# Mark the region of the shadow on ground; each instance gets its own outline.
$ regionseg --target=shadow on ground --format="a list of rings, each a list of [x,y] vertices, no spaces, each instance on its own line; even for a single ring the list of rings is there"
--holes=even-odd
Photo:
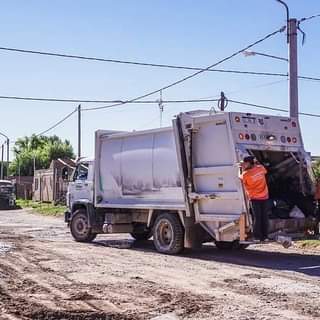
[[[211,245],[203,245],[202,249],[192,250],[187,250],[178,256],[186,258],[226,263],[242,266],[247,266],[267,269],[288,271],[292,271],[315,277],[320,277],[320,255],[314,254],[304,254],[300,253],[268,251],[259,250],[255,248],[249,248],[245,250],[241,250],[223,251],[210,244]],[[123,240],[96,240],[92,245],[112,247],[122,249],[129,249],[144,252],[155,252],[153,244],[151,240],[139,242],[132,240],[127,239]]]

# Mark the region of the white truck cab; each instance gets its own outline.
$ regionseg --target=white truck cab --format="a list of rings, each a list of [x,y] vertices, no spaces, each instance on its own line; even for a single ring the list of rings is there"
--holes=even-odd
[[[144,131],[124,132],[117,132],[98,130],[95,136],[95,161],[83,159],[79,161],[69,188],[68,197],[68,211],[65,217],[75,241],[92,241],[98,233],[129,233],[137,240],[149,239],[152,235],[155,247],[160,252],[171,254],[179,253],[186,247],[194,248],[207,241],[214,241],[218,248],[239,248],[250,244],[252,232],[252,217],[245,192],[239,178],[239,161],[248,155],[254,155],[257,160],[267,168],[268,180],[273,216],[270,216],[270,238],[274,234],[303,234],[306,225],[311,221],[315,228],[318,221],[314,201],[314,183],[310,156],[304,149],[298,119],[286,117],[232,112],[211,113],[207,111],[193,111],[179,114],[173,121],[172,127]],[[276,203],[285,203],[291,208],[298,207],[303,214],[302,218],[293,218],[283,214]]]
[[[72,209],[73,204],[80,201],[84,201],[93,202],[93,187],[94,167],[94,163],[93,159],[81,158],[77,163],[76,168],[73,173],[71,180],[69,184],[67,195],[67,206]]]

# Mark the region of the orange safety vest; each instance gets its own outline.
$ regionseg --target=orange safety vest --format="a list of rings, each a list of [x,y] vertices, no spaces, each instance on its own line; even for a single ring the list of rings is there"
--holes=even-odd
[[[270,197],[269,196],[268,188],[265,175],[266,175],[267,171],[262,165],[255,165],[254,167],[243,172],[240,176],[240,178],[242,181],[247,195],[250,200],[266,200]]]

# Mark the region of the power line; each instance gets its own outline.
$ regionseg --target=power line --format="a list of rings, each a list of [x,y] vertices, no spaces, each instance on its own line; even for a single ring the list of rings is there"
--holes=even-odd
[[[96,57],[90,57],[86,56],[65,54],[59,53],[40,51],[31,50],[15,48],[5,47],[0,47],[0,50],[12,52],[34,54],[66,58],[86,60],[104,62],[123,64],[132,65],[143,66],[164,68],[185,70],[226,73],[239,74],[255,75],[264,76],[275,76],[286,77],[289,75],[286,73],[264,72],[240,70],[226,69],[212,69],[196,67],[186,66],[167,64],[162,64],[152,63],[133,61],[113,59],[100,58]],[[316,78],[303,76],[298,77],[304,79],[316,80],[320,81],[320,78]]]
[[[157,103],[157,101],[147,101],[143,100],[141,101],[137,100],[133,101],[124,101],[120,99],[103,100],[95,99],[89,99],[69,98],[71,99],[65,98],[44,98],[40,97],[20,96],[10,96],[0,95],[0,99],[9,100],[18,100],[31,101],[50,102],[54,102],[77,103],[111,103],[115,104],[117,103],[121,104],[138,103]],[[278,80],[276,81],[270,82],[258,85],[251,88],[257,88],[264,87],[283,82],[288,80]],[[175,102],[179,103],[188,102],[198,102],[199,98],[194,100],[188,100],[166,101],[163,102]],[[301,76],[300,78],[304,80],[320,81],[320,78],[305,77]],[[236,91],[229,92],[229,94],[241,91],[243,90],[238,90]],[[86,109],[82,109],[85,111],[91,110],[91,107]],[[96,108],[92,108],[93,111]]]
[[[228,99],[228,101],[232,103],[244,105],[258,108],[270,110],[274,111],[287,112],[289,111],[287,109],[283,109],[279,108],[271,107],[268,106],[255,104],[241,101],[234,100]],[[303,112],[299,112],[299,114],[304,116],[315,117],[320,118],[320,114],[307,113]]]
[[[255,104],[247,102],[240,101],[228,99],[229,102],[253,107],[257,108],[283,112],[288,112],[288,110],[284,109]],[[211,102],[215,102],[219,100],[220,99],[193,99],[189,100],[167,100],[162,102],[167,104],[174,103],[183,103],[192,102],[196,103]],[[75,113],[77,112],[77,108],[75,109],[53,125],[52,126],[36,135],[36,136],[40,136],[45,134],[58,126],[68,119]],[[299,112],[300,115],[320,118],[320,114],[307,113],[303,112]],[[133,103],[157,103],[157,101],[133,101],[135,102],[130,102]]]
[[[304,80],[307,80],[320,81],[320,78],[314,77],[299,76],[297,77]]]
[[[285,27],[281,27],[281,28],[273,32],[268,34],[262,38],[256,41],[242,49],[239,50],[226,57],[211,65],[204,69],[198,71],[192,74],[158,89],[147,93],[127,101],[122,102],[122,103],[110,105],[111,106],[106,106],[91,108],[83,109],[86,110],[94,110],[103,109],[125,104],[131,101],[131,102],[145,98],[154,94],[170,88],[188,80],[199,75],[200,74],[223,63],[224,62],[229,60],[243,52],[260,43],[274,36],[279,33],[283,32],[285,29]]]
[[[79,110],[77,108],[75,109],[53,125],[47,129],[43,131],[38,134],[36,134],[36,136],[40,136],[45,134],[58,126],[68,119],[75,113]],[[214,102],[219,100],[217,99],[193,99],[189,100],[167,100],[162,102],[169,103],[186,103],[191,102]],[[138,103],[151,104],[155,104],[159,102],[157,101],[134,101],[130,103]]]
[[[81,103],[123,103],[121,104],[129,103],[133,103],[140,104],[147,103],[151,104],[154,103],[158,103],[158,101],[156,100],[137,100],[133,101],[111,100],[91,100],[71,99],[49,98],[28,97],[10,96],[0,96],[0,99],[19,100],[35,101],[54,102],[60,102]],[[178,103],[197,102],[201,102],[216,101],[214,100],[206,100],[196,99],[193,99],[189,100],[167,100],[162,102],[171,103]],[[87,109],[82,109],[85,110]]]
[[[300,19],[299,22],[299,23],[314,19],[315,18],[319,18],[320,16],[320,14],[316,14],[314,15]]]
[[[47,129],[43,131],[36,135],[36,136],[40,136],[45,134],[58,126],[69,118],[75,113],[77,112],[77,108],[73,110],[73,111],[69,113],[64,117],[56,123]]]
[[[287,74],[279,73],[263,72],[249,71],[235,70],[215,69],[211,69],[196,67],[186,66],[167,64],[162,64],[152,63],[133,61],[114,59],[110,59],[86,56],[65,54],[59,53],[40,51],[31,50],[15,48],[5,47],[0,47],[0,50],[5,51],[23,53],[42,55],[66,58],[86,60],[93,61],[113,63],[132,65],[141,66],[153,67],[173,69],[178,69],[196,71],[200,71],[219,72],[223,73],[246,74],[254,75],[271,76],[287,76]]]

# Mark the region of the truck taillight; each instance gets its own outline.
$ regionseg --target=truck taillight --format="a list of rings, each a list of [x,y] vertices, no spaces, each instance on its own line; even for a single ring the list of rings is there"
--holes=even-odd
[[[239,135],[239,139],[242,140],[244,139],[244,136],[241,132]]]
[[[293,137],[292,140],[293,143],[297,143],[297,138],[295,137]]]
[[[281,140],[282,143],[285,143],[286,141],[286,137],[285,136],[281,136],[280,140]]]
[[[292,123],[292,127],[296,127],[297,126],[296,122],[293,121]]]
[[[287,137],[287,142],[290,143],[291,143],[291,138],[289,137]]]
[[[245,138],[246,140],[250,140],[250,135],[249,134],[245,134]]]
[[[235,122],[240,122],[240,117],[238,116],[235,117]]]

